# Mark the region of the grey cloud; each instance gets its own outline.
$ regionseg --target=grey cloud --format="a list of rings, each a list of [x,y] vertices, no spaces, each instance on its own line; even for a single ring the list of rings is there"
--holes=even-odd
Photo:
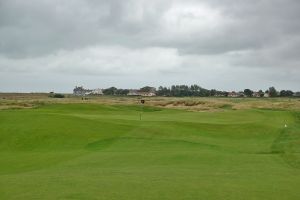
[[[249,69],[264,74],[261,78],[261,83],[268,84],[263,79],[270,68],[274,69],[274,79],[282,81],[286,78],[287,70],[292,71],[295,85],[300,85],[299,80],[294,77],[300,76],[299,68],[300,60],[300,24],[298,20],[300,16],[300,1],[296,0],[197,0],[127,0],[74,0],[70,1],[50,0],[0,0],[0,73],[21,73],[28,72],[51,73],[77,75],[115,75],[119,77],[121,73],[129,77],[132,73],[143,75],[150,73],[155,74],[172,74],[170,80],[179,80],[178,75],[185,72],[193,75],[186,75],[182,80],[197,80],[197,74],[203,74],[206,68],[208,74],[214,77],[213,69],[221,71],[234,79],[232,73],[241,73]],[[202,79],[208,83],[211,79]],[[161,77],[158,82],[164,82]],[[219,77],[227,77],[220,74]]]
[[[166,6],[145,1],[144,4],[139,1],[90,1],[79,0],[61,3],[61,1],[42,1],[34,0],[32,1],[2,1],[0,8],[0,36],[2,40],[0,48],[0,52],[8,56],[14,56],[18,57],[29,56],[38,56],[54,52],[61,49],[73,49],[85,47],[91,45],[105,45],[109,44],[113,45],[138,46],[144,46],[143,40],[147,40],[142,33],[148,34],[155,29],[157,16],[159,18],[160,13]]]
[[[0,13],[0,37],[3,38],[0,48],[0,52],[8,56],[39,56],[43,54],[51,53],[61,49],[73,49],[85,47],[91,45],[122,45],[134,48],[140,48],[154,46],[176,48],[183,54],[216,54],[230,51],[261,48],[277,42],[284,38],[299,34],[300,30],[299,18],[300,2],[291,0],[285,1],[280,0],[272,1],[266,1],[257,0],[251,1],[180,1],[150,1],[138,0],[122,1],[118,0],[106,1],[89,1],[77,0],[69,2],[53,1],[39,1],[35,0],[29,1],[6,1],[1,2]],[[201,16],[193,16],[193,10],[200,13],[204,11],[196,8],[203,5],[210,6],[209,8],[219,11],[220,15],[216,21],[207,21],[211,23],[218,23],[218,19],[224,21],[212,28],[201,27],[197,25],[206,20]],[[182,6],[184,2],[188,2],[190,6],[183,13],[179,13],[177,17],[171,24],[164,18],[169,11],[177,5]],[[192,27],[185,24],[189,17],[194,19],[193,29],[189,31],[183,31]],[[175,24],[182,22],[181,27]],[[171,30],[164,27],[171,26]]]

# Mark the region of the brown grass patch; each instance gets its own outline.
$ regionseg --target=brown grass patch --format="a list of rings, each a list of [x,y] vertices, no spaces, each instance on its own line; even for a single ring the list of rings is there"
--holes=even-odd
[[[177,97],[145,97],[145,106],[146,105],[164,108],[171,108],[188,110],[193,111],[208,111],[213,112],[217,111],[230,110],[255,109],[272,109],[295,110],[300,110],[300,99],[292,98],[212,98],[190,97],[179,98]],[[39,94],[31,93],[24,94],[16,93],[0,93],[0,109],[9,109],[32,108],[48,104],[88,103],[110,105],[136,105],[140,104],[141,97],[125,97],[97,96],[93,96],[83,99],[80,97],[75,97],[71,95],[66,95],[66,98],[57,99],[48,97],[48,94],[38,93]]]

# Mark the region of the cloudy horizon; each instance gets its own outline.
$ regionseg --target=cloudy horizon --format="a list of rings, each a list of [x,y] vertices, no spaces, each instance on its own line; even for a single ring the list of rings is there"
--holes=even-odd
[[[247,0],[243,1],[223,0],[166,0],[162,1],[130,0],[126,1],[116,0],[78,0],[70,1],[48,0],[0,0],[0,92],[71,92],[75,85],[82,85],[87,88],[104,88],[112,86],[123,88],[138,88],[148,85],[156,87],[161,85],[168,86],[175,84],[197,84],[207,89],[230,90],[241,90],[248,88],[255,90],[265,90],[271,86],[282,89],[300,90],[300,24],[298,20],[300,16],[300,2],[296,0]]]

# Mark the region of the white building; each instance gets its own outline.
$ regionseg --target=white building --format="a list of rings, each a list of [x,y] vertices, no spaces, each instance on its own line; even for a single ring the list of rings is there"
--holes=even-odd
[[[142,96],[149,97],[155,96],[157,95],[153,92],[140,92],[138,93]]]
[[[95,89],[94,88],[91,92],[92,95],[103,95],[103,90],[99,88]]]
[[[126,95],[131,96],[141,96],[138,90],[129,90],[129,93]]]

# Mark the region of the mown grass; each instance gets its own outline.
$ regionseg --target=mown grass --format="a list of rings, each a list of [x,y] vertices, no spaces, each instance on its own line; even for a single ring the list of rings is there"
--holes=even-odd
[[[109,105],[68,103],[60,104],[52,103],[38,106],[32,109],[8,109],[0,111],[0,199],[140,199],[295,199],[299,199],[300,169],[300,115],[298,111],[284,110],[246,109],[234,110],[229,104],[225,104],[219,112],[194,112],[145,106],[125,105]],[[142,112],[142,120],[139,119]]]

